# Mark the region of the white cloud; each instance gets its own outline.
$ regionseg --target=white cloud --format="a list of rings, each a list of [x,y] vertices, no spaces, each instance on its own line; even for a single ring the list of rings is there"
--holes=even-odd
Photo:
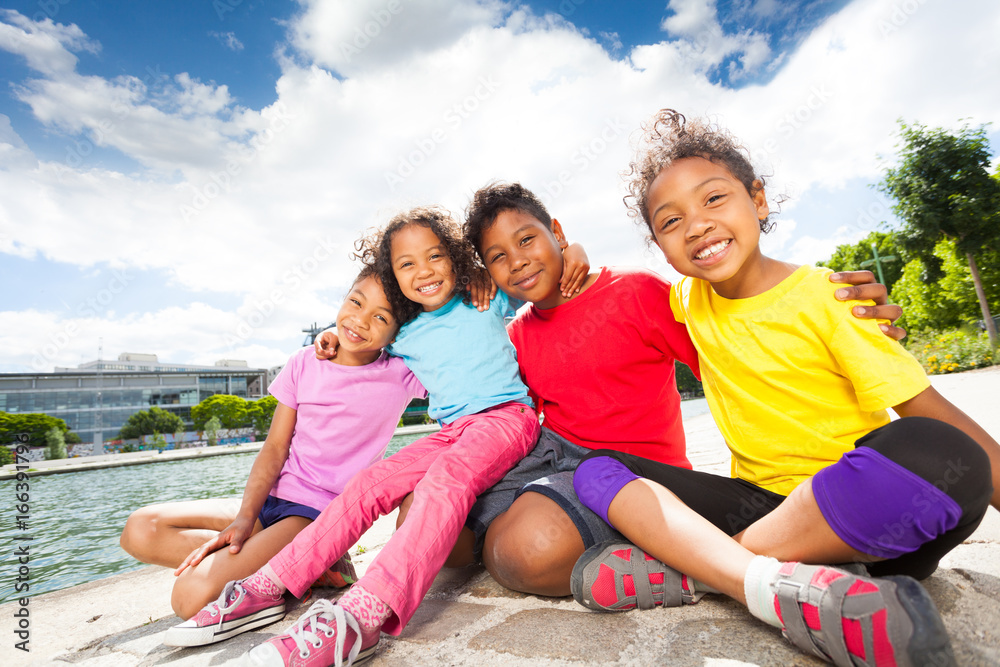
[[[30,170],[37,167],[37,160],[23,139],[14,131],[8,116],[0,114],[0,169]]]
[[[23,56],[32,69],[47,74],[54,74],[72,71],[75,67],[78,59],[71,51],[86,51],[92,53],[99,53],[100,44],[90,39],[75,25],[66,26],[54,22],[49,18],[36,22],[14,10],[2,9],[0,15],[0,49]]]
[[[241,51],[245,48],[243,43],[239,40],[233,32],[224,32],[210,31],[208,34],[218,40],[220,44],[235,52]]]
[[[106,79],[78,74],[69,48],[92,43],[79,29],[4,15],[0,35],[35,31],[55,45],[48,50],[2,46],[24,57],[38,77],[18,83],[15,92],[48,131],[66,136],[65,157],[38,160],[9,123],[0,124],[0,252],[40,262],[158,270],[169,276],[163,289],[190,296],[190,307],[167,309],[150,293],[148,312],[79,323],[91,340],[105,334],[105,349],[156,351],[164,360],[193,361],[246,356],[251,365],[281,364],[304,323],[332,318],[341,289],[357,269],[347,260],[354,238],[405,206],[438,201],[460,214],[474,189],[495,178],[522,181],[538,194],[597,263],[630,263],[670,271],[625,215],[619,174],[631,158],[630,136],[655,109],[672,106],[691,116],[711,114],[740,137],[775,175],[768,190],[805,200],[821,188],[834,194],[846,183],[878,179],[876,152],[891,156],[896,117],[936,125],[999,120],[1000,92],[989,75],[1000,70],[1000,55],[994,47],[1000,9],[985,0],[978,4],[979,21],[929,2],[895,26],[892,0],[852,3],[816,29],[788,59],[771,82],[735,90],[710,82],[705,72],[728,56],[742,58],[740,72],[760,68],[769,59],[761,35],[723,35],[712,5],[675,4],[670,40],[635,48],[621,61],[564,19],[474,2],[405,4],[362,52],[348,62],[339,47],[387,4],[314,1],[294,20],[274,103],[260,110],[236,106],[224,82],[200,82],[184,72],[149,72],[149,76]],[[846,206],[841,220],[782,219],[768,250],[783,259],[814,263],[851,235],[855,211]],[[28,367],[37,344],[75,320],[38,307],[1,315],[7,361]],[[119,151],[141,165],[134,174],[116,171],[95,161],[93,148]],[[54,363],[69,366],[94,357],[92,340],[69,347]],[[226,339],[269,303],[272,313],[239,344]],[[226,295],[240,306],[229,311],[203,305],[206,291]],[[706,29],[715,42],[696,43]]]
[[[472,0],[425,0],[419,3],[402,0],[301,0],[305,12],[293,25],[293,45],[318,65],[349,75],[371,68],[400,63],[409,58],[447,48],[477,28],[490,25],[500,18],[502,3],[494,1],[476,2]]]

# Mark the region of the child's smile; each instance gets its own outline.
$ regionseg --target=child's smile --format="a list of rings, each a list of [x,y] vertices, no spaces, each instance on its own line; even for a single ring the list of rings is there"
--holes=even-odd
[[[397,330],[396,320],[393,316],[390,305],[378,280],[369,276],[356,282],[338,312],[337,323],[341,352],[336,359],[337,363],[348,365],[357,365],[369,363],[375,359],[383,348],[391,343]]]
[[[392,267],[400,288],[406,298],[421,305],[424,311],[436,310],[447,303],[453,295],[456,282],[451,260],[444,245],[432,230],[419,224],[410,224],[394,233],[391,244]]]
[[[759,249],[760,221],[768,215],[769,209],[762,188],[751,196],[744,185],[723,165],[700,157],[678,159],[658,175],[649,187],[648,206],[655,240],[672,266],[682,274],[700,278],[711,282],[717,293],[728,298],[742,298],[762,291],[760,279],[766,263]]]
[[[560,291],[560,280],[563,270],[563,259],[560,242],[565,243],[559,222],[552,220],[552,231],[532,215],[516,210],[507,210],[498,214],[493,224],[482,233],[483,260],[494,282],[509,295],[519,300],[531,302],[541,308],[552,308],[566,301]]]

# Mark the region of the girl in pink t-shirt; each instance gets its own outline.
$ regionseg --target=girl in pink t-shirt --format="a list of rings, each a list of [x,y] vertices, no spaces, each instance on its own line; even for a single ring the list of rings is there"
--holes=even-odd
[[[399,323],[373,269],[366,267],[358,276],[337,315],[341,351],[335,360],[317,360],[310,347],[296,351],[268,389],[278,402],[265,443],[255,460],[241,501],[234,499],[212,499],[156,504],[139,509],[128,518],[120,543],[129,554],[144,562],[176,568],[172,604],[175,613],[185,619],[219,596],[227,582],[250,575],[275,555],[321,512],[354,474],[382,458],[402,412],[412,398],[426,396],[424,388],[401,360],[382,351],[395,337]],[[323,583],[343,586],[354,582],[354,571],[346,554],[323,578]]]

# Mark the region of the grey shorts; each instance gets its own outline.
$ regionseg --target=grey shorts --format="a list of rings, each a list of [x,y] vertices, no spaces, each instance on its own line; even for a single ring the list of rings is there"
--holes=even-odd
[[[539,493],[555,501],[572,520],[580,534],[586,548],[607,540],[625,538],[579,501],[573,487],[573,475],[582,458],[592,450],[582,447],[543,427],[535,448],[498,482],[478,497],[468,516],[466,524],[476,535],[475,555],[480,557],[486,532],[493,520],[508,510],[516,498],[526,491]]]

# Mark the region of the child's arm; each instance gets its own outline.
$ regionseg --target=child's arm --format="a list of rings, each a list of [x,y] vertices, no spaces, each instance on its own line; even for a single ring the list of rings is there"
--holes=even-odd
[[[889,324],[881,323],[880,328],[886,336],[895,340],[900,340],[906,336],[906,331],[892,325],[902,314],[902,308],[897,305],[888,304],[888,293],[886,287],[880,283],[875,282],[874,275],[871,271],[847,271],[829,275],[830,282],[841,283],[849,286],[836,290],[835,298],[842,301],[855,300],[871,300],[875,302],[876,306],[855,306],[851,312],[859,319],[878,319],[887,320]]]
[[[579,292],[587,279],[590,269],[589,259],[582,245],[574,242],[563,249],[563,272],[560,281],[560,288],[564,297],[569,298],[575,293]]]
[[[490,303],[497,293],[497,286],[490,275],[486,270],[481,270],[473,281],[469,284],[467,288],[471,295],[471,302],[480,312],[487,311],[490,307]]]
[[[288,456],[291,438],[295,426],[297,411],[279,402],[276,408],[266,440],[254,462],[244,492],[241,507],[235,520],[214,538],[192,552],[175,571],[176,576],[188,567],[196,566],[209,554],[228,545],[231,553],[238,553],[245,541],[252,533],[259,514],[270,491],[273,487]]]
[[[314,346],[315,354],[318,359],[326,360],[335,359],[339,345],[339,340],[335,328],[326,329],[314,339]]]
[[[991,505],[1000,510],[1000,446],[993,437],[963,412],[938,393],[932,386],[913,398],[893,408],[901,417],[920,416],[936,419],[949,424],[961,430],[977,442],[986,452],[990,460],[994,490],[991,499]]]

